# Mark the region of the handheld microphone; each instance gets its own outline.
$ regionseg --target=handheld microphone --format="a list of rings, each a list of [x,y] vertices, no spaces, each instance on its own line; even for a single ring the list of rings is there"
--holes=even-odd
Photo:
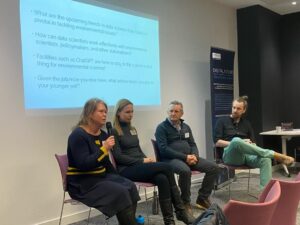
[[[113,135],[112,134],[112,126],[111,122],[106,122],[106,127],[108,135],[109,136]]]

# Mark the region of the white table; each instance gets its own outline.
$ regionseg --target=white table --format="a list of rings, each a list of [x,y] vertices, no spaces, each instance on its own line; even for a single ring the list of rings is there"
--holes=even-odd
[[[287,141],[291,139],[293,137],[300,137],[300,129],[295,129],[286,131],[283,130],[279,132],[278,132],[275,130],[268,131],[264,132],[261,132],[260,135],[279,136],[281,136],[282,148],[282,153],[286,155],[287,153]]]
[[[259,135],[274,136],[281,136],[282,149],[282,153],[286,155],[287,153],[287,141],[294,137],[300,137],[300,129],[292,129],[294,130],[290,130],[284,131],[284,130],[277,132],[279,131],[273,130],[259,133],[261,134]],[[286,173],[289,175],[289,173],[286,166],[284,164],[283,167]]]

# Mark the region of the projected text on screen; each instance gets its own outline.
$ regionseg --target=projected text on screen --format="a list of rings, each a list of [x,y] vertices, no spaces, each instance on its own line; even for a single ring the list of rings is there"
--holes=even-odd
[[[119,98],[128,98],[137,105],[160,105],[159,37],[159,28],[157,19],[138,16],[94,5],[68,0],[20,0],[20,7],[21,31],[22,45],[23,71],[25,109],[45,109],[74,108],[81,107],[88,98],[95,97],[103,98],[110,105],[115,104]]]

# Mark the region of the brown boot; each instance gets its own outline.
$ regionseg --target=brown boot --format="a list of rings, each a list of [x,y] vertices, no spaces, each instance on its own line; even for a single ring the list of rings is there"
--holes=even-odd
[[[275,152],[274,153],[274,159],[280,163],[287,165],[287,166],[292,164],[295,161],[294,158],[286,155]]]
[[[208,209],[211,205],[211,203],[209,199],[208,198],[204,199],[203,199],[199,197],[198,197],[196,201],[196,207],[200,209],[204,210]]]
[[[192,207],[190,203],[184,203],[185,211],[186,209],[187,213],[193,216],[193,214]]]
[[[172,186],[171,188],[171,192],[172,202],[174,206],[177,219],[185,223],[186,224],[191,224],[193,223],[195,219],[192,214],[188,213],[180,196],[180,194],[179,190],[177,186]]]

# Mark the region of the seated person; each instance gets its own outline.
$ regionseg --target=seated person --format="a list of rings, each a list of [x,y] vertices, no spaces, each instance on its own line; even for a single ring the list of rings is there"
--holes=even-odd
[[[113,127],[114,125],[113,133],[115,137],[116,144],[112,152],[116,162],[119,173],[129,179],[134,181],[145,182],[151,182],[158,186],[160,205],[165,225],[171,225],[175,224],[172,205],[174,206],[177,218],[187,224],[193,223],[194,219],[191,215],[187,215],[177,187],[172,169],[168,164],[160,162],[156,162],[155,159],[146,156],[143,152],[139,144],[139,140],[136,129],[132,126],[131,121],[133,117],[133,103],[126,99],[120,99],[115,107],[113,118]]]
[[[193,137],[191,129],[181,118],[183,115],[183,106],[181,102],[173,101],[169,104],[168,113],[168,118],[157,126],[155,134],[156,140],[160,151],[160,155],[163,161],[171,165],[175,173],[179,174],[179,184],[181,191],[181,197],[187,208],[191,210],[190,201],[191,191],[190,193],[191,184],[191,170],[196,170],[205,173],[201,188],[198,191],[198,196],[196,200],[196,205],[199,208],[206,209],[210,207],[209,197],[214,186],[219,170],[216,164],[200,157],[198,151],[196,144]]]
[[[110,217],[116,214],[119,224],[124,225],[136,225],[135,216],[136,204],[140,198],[135,185],[133,182],[117,174],[109,160],[108,153],[114,145],[115,141],[113,136],[109,137],[104,131],[100,129],[105,123],[107,114],[107,106],[101,99],[93,98],[86,102],[81,115],[80,120],[70,135],[68,141],[67,153],[68,157],[69,165],[67,173],[67,189],[69,194],[72,198],[81,202],[89,206],[97,209],[107,216]]]
[[[224,163],[231,165],[246,165],[255,168],[260,168],[260,187],[263,189],[272,177],[271,158],[288,165],[294,162],[294,158],[272,151],[274,150],[264,149],[255,144],[254,133],[250,123],[243,116],[247,109],[247,96],[236,98],[232,103],[232,112],[230,116],[222,117],[217,121],[214,134],[214,138],[215,146],[224,148],[223,157]]]

